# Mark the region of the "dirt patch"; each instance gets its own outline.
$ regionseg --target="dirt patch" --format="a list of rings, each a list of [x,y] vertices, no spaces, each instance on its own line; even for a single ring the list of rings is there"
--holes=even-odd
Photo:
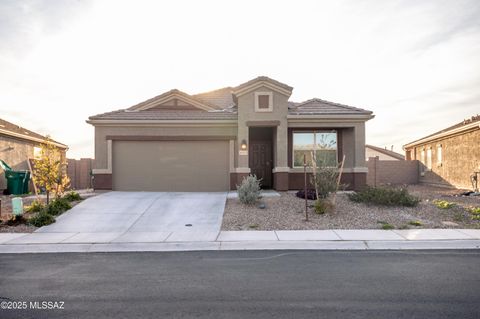
[[[259,204],[252,206],[245,206],[236,199],[228,199],[226,205],[222,227],[222,230],[294,230],[329,229],[381,229],[384,224],[391,224],[395,229],[448,228],[480,228],[480,221],[472,219],[472,215],[467,210],[470,206],[480,207],[480,197],[463,197],[455,196],[462,191],[418,185],[408,186],[409,193],[423,199],[417,207],[388,207],[370,206],[360,203],[355,203],[349,200],[346,194],[337,195],[335,213],[319,215],[312,210],[314,201],[308,200],[310,221],[305,222],[304,199],[297,198],[293,192],[281,192],[281,197],[270,197],[261,199],[260,203],[265,203],[265,209],[258,208]],[[456,203],[451,209],[440,209],[434,204],[435,199]],[[415,224],[419,221],[419,227],[411,224]]]

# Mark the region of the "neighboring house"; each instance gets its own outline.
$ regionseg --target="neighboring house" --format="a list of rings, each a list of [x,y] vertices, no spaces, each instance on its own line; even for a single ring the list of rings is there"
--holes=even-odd
[[[129,108],[92,116],[86,121],[95,127],[95,152],[94,187],[98,189],[149,191],[220,191],[233,190],[250,173],[262,178],[263,187],[283,190],[304,188],[303,153],[311,162],[311,151],[316,150],[318,160],[335,167],[345,154],[344,174],[342,180],[353,188],[363,187],[366,182],[365,143],[365,122],[374,117],[371,111],[317,99],[312,99],[301,103],[289,102],[293,88],[270,78],[262,76],[235,87],[226,87],[215,91],[192,95],[176,90],[172,90]]]
[[[44,140],[45,136],[36,133],[4,120],[0,118],[0,158],[4,161],[14,170],[29,170],[28,160],[33,158],[39,155],[41,148],[41,144]],[[3,170],[0,167],[0,189],[2,190],[6,188],[6,182]],[[60,142],[53,141],[54,145],[60,149],[64,157],[68,147]]]
[[[379,160],[405,160],[405,159],[404,155],[397,153],[392,150],[389,150],[367,144],[365,147],[366,149],[366,157],[367,161],[369,157],[378,157]]]
[[[478,115],[452,126],[420,139],[407,144],[403,147],[406,152],[406,156],[407,160],[418,160],[422,163],[420,171],[419,182],[424,183],[451,186],[470,189],[472,187],[470,176],[475,172],[480,172],[480,116]]]

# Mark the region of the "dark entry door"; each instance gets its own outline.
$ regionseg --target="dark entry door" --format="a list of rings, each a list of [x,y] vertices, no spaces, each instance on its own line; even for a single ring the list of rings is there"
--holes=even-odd
[[[249,158],[249,164],[251,171],[251,173],[262,179],[261,186],[262,184],[262,188],[272,188],[272,164],[273,160],[272,151],[272,146],[270,141],[250,141]]]

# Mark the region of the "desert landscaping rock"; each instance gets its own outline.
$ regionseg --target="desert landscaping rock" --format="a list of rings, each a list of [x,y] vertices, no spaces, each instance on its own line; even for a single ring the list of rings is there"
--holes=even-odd
[[[379,229],[385,224],[391,224],[396,229],[443,228],[480,228],[480,222],[471,219],[465,207],[480,207],[480,198],[471,196],[454,196],[461,193],[461,190],[441,188],[419,185],[412,185],[407,187],[410,193],[423,199],[417,207],[393,207],[371,206],[350,201],[345,193],[338,194],[336,198],[336,213],[319,215],[314,212],[313,207],[314,201],[308,201],[309,211],[309,222],[305,221],[305,204],[304,199],[297,198],[293,192],[282,192],[280,197],[261,199],[266,205],[266,209],[260,209],[256,205],[248,206],[241,204],[236,198],[228,198],[223,221],[222,230],[302,230],[325,229]],[[445,200],[458,204],[450,209],[439,209],[432,202],[437,199]],[[413,221],[420,222],[421,226],[409,225]]]

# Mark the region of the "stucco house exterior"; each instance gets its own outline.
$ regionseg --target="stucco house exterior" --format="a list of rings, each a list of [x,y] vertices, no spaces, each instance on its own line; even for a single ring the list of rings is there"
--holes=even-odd
[[[279,190],[298,189],[303,187],[303,153],[311,163],[311,151],[316,151],[318,160],[335,167],[345,154],[345,167],[342,181],[352,188],[359,188],[365,185],[367,170],[365,160],[365,122],[374,117],[371,111],[314,98],[301,103],[289,101],[293,87],[265,76],[261,76],[234,87],[227,87],[210,92],[191,95],[175,89],[128,108],[89,117],[87,122],[95,127],[95,151],[94,188],[99,189],[150,191],[222,191],[233,189],[250,173],[262,178],[263,187]]]
[[[472,188],[470,176],[476,172],[480,179],[480,116],[478,115],[410,143],[404,145],[407,160],[419,160],[421,163],[419,181],[421,183],[470,189]]]
[[[380,160],[394,161],[405,160],[405,156],[403,155],[388,149],[366,144],[365,149],[366,147],[366,158],[367,160],[372,157],[376,157]]]
[[[28,160],[35,158],[35,155],[39,153],[41,148],[41,144],[44,140],[45,136],[39,134],[2,119],[0,119],[0,158],[4,161],[14,170],[29,170]],[[54,141],[52,141],[58,148],[64,158],[68,148],[67,145]],[[0,190],[4,190],[6,187],[6,182],[3,169],[0,168]]]

